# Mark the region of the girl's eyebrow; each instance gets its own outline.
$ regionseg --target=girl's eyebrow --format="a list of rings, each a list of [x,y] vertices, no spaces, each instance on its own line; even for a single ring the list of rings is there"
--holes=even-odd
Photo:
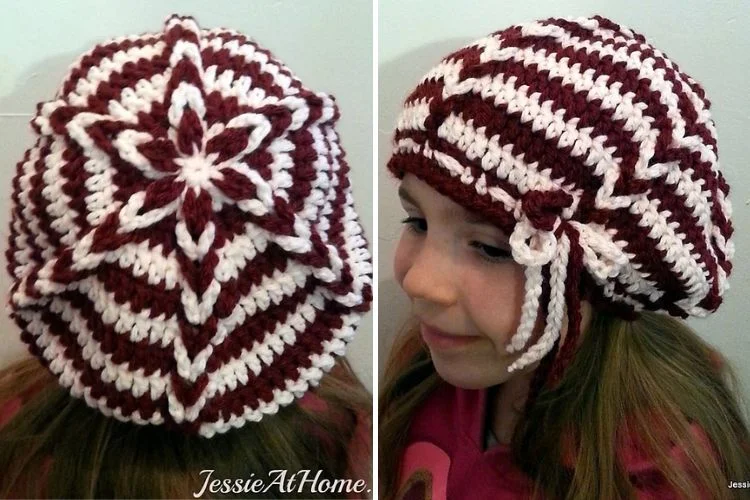
[[[411,195],[406,189],[403,185],[400,185],[398,189],[398,195],[401,199],[418,208],[419,206],[418,204]]]

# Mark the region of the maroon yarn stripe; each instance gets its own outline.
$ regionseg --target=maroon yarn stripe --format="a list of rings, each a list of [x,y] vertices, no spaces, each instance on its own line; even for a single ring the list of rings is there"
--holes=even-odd
[[[69,307],[78,312],[85,323],[89,332],[88,336],[99,342],[101,351],[106,355],[111,355],[113,364],[129,363],[129,370],[134,372],[139,369],[143,369],[146,376],[150,375],[156,371],[174,363],[171,346],[162,347],[161,342],[151,343],[147,337],[137,342],[132,341],[127,335],[116,331],[113,324],[108,324],[103,321],[100,313],[96,311],[94,303],[86,294],[76,290],[67,290],[58,297]],[[82,350],[75,340],[79,334],[71,332],[66,322],[66,329],[59,329],[56,334],[62,342],[64,336],[66,344],[70,344],[69,350]],[[49,312],[58,316],[57,320],[63,322],[62,318],[45,308]]]
[[[588,54],[585,49],[564,48],[548,37],[529,36],[522,38],[514,38],[510,39],[519,50],[528,47],[536,51],[545,48],[547,55],[555,53],[558,61],[566,57],[581,65],[581,73],[590,69],[594,70],[593,80],[602,75],[609,75],[608,86],[617,81],[622,84],[621,95],[633,92],[636,96],[633,102],[643,102],[649,105],[644,115],[657,117],[656,127],[669,133],[660,135],[653,161],[655,162],[671,148],[671,123],[666,114],[666,107],[656,100],[652,99],[647,84],[638,79],[638,69],[627,70],[625,62],[614,63],[608,55],[601,59],[596,53]],[[581,117],[580,127],[597,125],[598,114],[612,116],[612,111],[592,110],[597,114],[592,122],[585,123],[587,105],[585,96],[579,93],[578,96],[567,88],[563,88],[557,79],[551,80],[539,73],[535,65],[526,67],[513,61],[493,61],[493,62],[467,68],[461,74],[461,78],[491,76],[501,73],[518,76],[517,88],[525,84],[530,85],[529,93],[542,92],[541,102],[550,99],[557,105],[559,101],[557,94],[580,102],[575,105],[565,102],[557,109],[566,109],[565,119],[568,120],[576,116]],[[679,82],[675,80],[673,91],[678,98],[678,104],[686,122],[686,135],[699,135],[702,140],[718,154],[716,140],[704,124],[697,123],[697,113]],[[664,69],[668,78],[677,79],[677,72],[667,67],[663,58],[656,56],[652,48],[641,48],[636,45],[627,48],[627,53],[641,52],[643,59],[650,57],[655,58],[654,69]],[[543,23],[557,25],[565,29],[572,25],[578,28],[573,34],[605,43],[616,49],[625,47],[626,43],[620,42],[613,44],[607,43],[607,39],[593,35],[575,23],[569,23],[561,19],[559,23]],[[604,145],[620,147],[623,143],[618,140],[613,143]],[[511,46],[506,44],[507,37],[500,46]],[[712,189],[712,195],[716,200],[716,192]],[[701,89],[698,95],[706,95]],[[708,109],[711,104],[704,101]],[[601,135],[602,131],[591,135]],[[630,169],[633,164],[627,164]],[[663,126],[659,127],[661,121]],[[720,213],[718,209],[713,210]]]
[[[393,175],[400,179],[408,172],[429,184],[441,194],[461,205],[481,214],[507,234],[511,233],[516,221],[511,212],[506,211],[504,204],[499,202],[495,202],[488,196],[479,196],[473,186],[468,186],[456,181],[447,170],[435,164],[434,160],[427,158],[420,153],[399,153],[392,156],[388,163],[387,167]]]
[[[407,138],[414,140],[419,145],[429,144],[431,148],[454,158],[464,167],[470,170],[472,177],[477,179],[483,175],[485,176],[487,188],[498,187],[509,193],[509,195],[516,199],[520,199],[520,193],[516,185],[491,173],[493,171],[485,171],[481,164],[481,159],[471,160],[465,154],[465,152],[447,140],[437,136],[437,131],[430,129],[426,132],[410,129],[397,132],[396,137],[396,141]],[[435,160],[435,166],[442,170],[446,169],[441,166]],[[475,189],[472,187],[477,197],[479,196]],[[422,152],[418,153],[423,156]]]
[[[95,400],[105,396],[109,408],[113,409],[117,407],[121,407],[123,415],[130,415],[137,409],[145,420],[150,418],[157,409],[165,418],[169,418],[166,394],[162,394],[156,401],[151,400],[149,392],[137,398],[128,391],[119,391],[113,383],[104,382],[101,377],[103,369],[95,369],[83,358],[82,353],[74,338],[68,330],[68,325],[59,315],[48,310],[43,310],[40,318],[48,327],[50,334],[55,336],[65,348],[65,358],[72,361],[74,368],[81,373],[81,381],[83,385],[91,389],[91,395]],[[17,317],[17,321],[23,330],[22,337],[25,342],[35,345],[36,337],[27,331],[28,322]],[[43,358],[42,349],[36,349]]]
[[[314,148],[314,139],[311,133],[307,130],[298,130],[289,134],[289,140],[295,145],[294,150],[289,153],[293,162],[294,167],[288,171],[292,179],[292,186],[287,189],[289,201],[289,206],[294,213],[298,213],[303,210],[313,189],[313,183],[317,178],[317,173],[314,164],[317,159],[318,155]]]
[[[309,356],[314,353],[319,354],[323,352],[322,342],[332,339],[334,329],[342,328],[343,322],[338,309],[329,310],[333,303],[327,303],[323,311],[319,311],[313,323],[308,325],[304,332],[298,335],[294,345],[286,347],[281,355],[274,353],[273,360],[270,365],[265,366],[257,377],[250,372],[248,383],[237,389],[220,394],[209,400],[201,411],[199,417],[202,422],[214,422],[221,418],[227,419],[232,415],[239,416],[244,413],[244,405],[256,410],[261,402],[270,402],[274,400],[273,389],[285,390],[287,380],[294,381],[299,379],[299,368],[308,368],[312,365]]]
[[[86,201],[86,197],[91,194],[84,183],[92,176],[85,168],[86,159],[75,153],[70,147],[63,151],[62,155],[63,159],[66,163],[61,167],[60,172],[62,179],[61,191],[70,197],[69,207],[77,213],[74,219],[74,223],[78,228],[82,228],[90,226],[87,220],[86,215],[88,211]]]
[[[89,71],[92,67],[98,67],[104,59],[112,59],[115,54],[122,51],[127,51],[133,48],[141,48],[156,45],[161,39],[161,35],[151,37],[141,38],[133,40],[113,41],[109,43],[96,46],[90,53],[82,57],[70,74],[62,84],[62,98],[67,99],[68,94],[76,89],[77,84],[81,79],[86,78]]]
[[[32,151],[37,148],[41,148],[42,139],[40,136],[36,141],[34,146],[26,151],[22,160],[16,164],[16,173],[12,180],[12,191],[11,195],[12,203],[12,215],[8,223],[11,237],[11,243],[5,251],[6,259],[6,269],[10,278],[16,278],[15,270],[19,265],[15,253],[21,250],[17,242],[18,237],[23,237],[32,255],[32,258],[38,262],[42,260],[41,249],[36,245],[29,226],[29,221],[24,217],[23,212],[24,205],[20,201],[21,186],[20,181],[24,173],[24,165],[30,161]],[[19,231],[14,227],[16,221],[20,226]]]
[[[404,103],[405,106],[415,105],[418,100],[426,98],[441,97],[444,86],[442,79],[435,81],[435,79],[431,79],[426,82],[420,83],[407,97]]]
[[[655,59],[654,68],[664,68],[672,79],[688,86],[699,98],[703,102],[705,109],[710,109],[712,103],[706,97],[704,89],[697,83],[691,84],[688,75],[681,71],[678,64],[674,61],[670,60],[673,69],[668,69],[663,58],[669,56],[660,50],[664,57],[655,55],[654,48],[650,46],[642,35],[634,33],[635,37],[631,38],[620,30],[619,26],[614,23],[599,20],[600,27],[615,31],[624,38],[637,42],[630,45],[624,42],[614,42],[610,40],[611,46],[616,49],[627,47],[627,53],[641,52],[641,60],[651,57]],[[600,41],[605,42],[604,38],[574,22],[559,18],[553,18],[539,23],[545,25],[555,25],[564,29],[572,35],[587,39],[593,42]]]
[[[274,332],[278,326],[285,324],[298,308],[303,305],[309,296],[315,293],[320,287],[320,282],[309,275],[303,287],[297,289],[292,295],[286,296],[277,304],[272,303],[261,315],[252,316],[246,315],[245,320],[234,328],[225,341],[218,345],[214,346],[213,352],[206,365],[206,373],[211,373],[219,369],[227,363],[241,357],[243,349],[248,349],[256,343],[262,343],[266,335]]]
[[[552,111],[565,110],[564,120],[580,117],[579,127],[593,127],[592,136],[606,135],[608,139],[603,146],[619,148],[615,155],[623,158],[624,173],[632,177],[634,165],[638,158],[638,145],[631,141],[622,141],[620,135],[632,139],[633,133],[621,129],[617,130],[618,137],[612,137],[612,131],[602,129],[607,124],[616,124],[612,117],[614,110],[598,109],[592,104],[600,100],[588,102],[584,92],[571,92],[568,86],[563,87],[558,79],[548,79],[535,65],[524,66],[513,61],[501,61],[470,67],[461,72],[462,78],[489,76],[501,73],[507,76],[506,80],[513,76],[517,76],[516,89],[525,84],[529,86],[528,94],[540,92],[540,102],[552,101]],[[545,37],[529,37],[517,44],[520,48],[531,47],[535,50],[546,49],[548,54],[555,53],[560,60],[566,57],[581,64],[581,72],[590,69],[595,70],[594,79],[601,75],[609,75],[608,85],[617,82],[622,84],[621,95],[633,92],[637,95],[634,101],[649,104],[645,115],[657,118],[656,125],[662,123],[660,139],[657,144],[653,162],[665,162],[667,157],[675,154],[671,144],[671,122],[666,116],[666,107],[644,92],[643,85],[637,78],[638,70],[625,70],[625,63],[603,64],[596,54],[589,55],[583,48],[577,51],[570,47],[565,49],[555,44],[544,44]],[[697,114],[681,88],[674,88],[683,112],[690,110],[686,124],[686,132],[698,135],[716,151],[716,142],[704,125],[699,125],[688,118],[697,119]],[[489,110],[471,115],[479,126],[487,126],[493,120]],[[553,170],[552,177],[563,176],[566,169],[555,170],[556,162],[547,163]],[[725,219],[719,208],[714,203],[712,209],[714,217],[720,220]],[[657,58],[656,68],[663,67],[668,74],[674,74],[673,70],[668,69],[661,58]],[[666,196],[678,198],[675,202],[684,204],[684,198],[667,189]],[[451,109],[457,103],[452,99],[448,99],[444,106]],[[691,231],[690,226],[684,227],[686,221],[681,221],[682,231]],[[580,172],[575,172],[569,177],[573,180],[579,178]],[[519,152],[534,153],[517,145]],[[715,200],[717,195],[715,188],[711,187],[711,194]],[[704,259],[711,260],[709,254],[702,254]],[[653,51],[643,51],[645,55],[653,55]],[[489,138],[498,131],[496,127],[492,134],[488,131]],[[707,177],[699,175],[692,180]],[[636,48],[630,47],[629,52],[634,52]],[[641,100],[640,95],[647,95]],[[501,105],[498,109],[507,108]],[[593,38],[606,41],[599,37]]]

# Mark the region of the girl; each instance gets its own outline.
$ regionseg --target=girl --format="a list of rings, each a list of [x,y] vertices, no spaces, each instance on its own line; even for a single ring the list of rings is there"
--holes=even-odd
[[[331,96],[310,91],[272,54],[234,30],[202,30],[192,17],[169,16],[162,32],[115,39],[97,46],[74,63],[54,100],[40,104],[31,124],[39,137],[18,165],[13,184],[13,208],[7,260],[13,283],[9,299],[10,312],[34,358],[0,372],[0,496],[194,498],[238,495],[244,498],[360,498],[367,495],[370,396],[341,355],[372,300],[371,261],[351,196],[347,165],[334,128],[339,112]],[[350,481],[331,490],[332,481]]]
[[[380,398],[381,490],[385,499],[543,498],[590,499],[648,498],[717,499],[742,497],[729,483],[750,479],[750,439],[733,372],[725,359],[676,317],[703,316],[717,309],[728,286],[733,250],[728,186],[718,168],[715,130],[703,88],[636,32],[601,16],[586,18],[553,18],[509,27],[450,54],[427,73],[407,99],[397,125],[389,171],[400,180],[399,194],[406,216],[394,263],[395,278],[411,300],[414,324],[396,339],[388,360]]]

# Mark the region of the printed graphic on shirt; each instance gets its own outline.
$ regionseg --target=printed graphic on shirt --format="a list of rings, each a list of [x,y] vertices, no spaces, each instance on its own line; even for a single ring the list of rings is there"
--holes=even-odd
[[[448,455],[444,450],[432,443],[421,441],[410,444],[406,449],[403,458],[400,477],[405,479],[402,483],[396,496],[396,500],[447,500],[447,482],[451,461]]]

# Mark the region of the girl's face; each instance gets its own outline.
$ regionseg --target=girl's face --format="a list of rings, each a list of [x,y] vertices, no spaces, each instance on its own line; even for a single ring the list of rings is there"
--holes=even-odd
[[[405,225],[395,254],[394,271],[397,281],[410,298],[414,314],[420,322],[421,335],[429,349],[436,370],[443,379],[456,386],[473,390],[499,384],[520,373],[528,373],[538,367],[539,361],[511,375],[506,370],[522,353],[507,353],[506,348],[519,323],[524,294],[524,269],[512,259],[508,236],[499,229],[439,193],[427,184],[411,174],[406,174],[399,188],[399,195],[406,214]],[[538,339],[543,329],[543,323],[540,317],[527,347]]]

